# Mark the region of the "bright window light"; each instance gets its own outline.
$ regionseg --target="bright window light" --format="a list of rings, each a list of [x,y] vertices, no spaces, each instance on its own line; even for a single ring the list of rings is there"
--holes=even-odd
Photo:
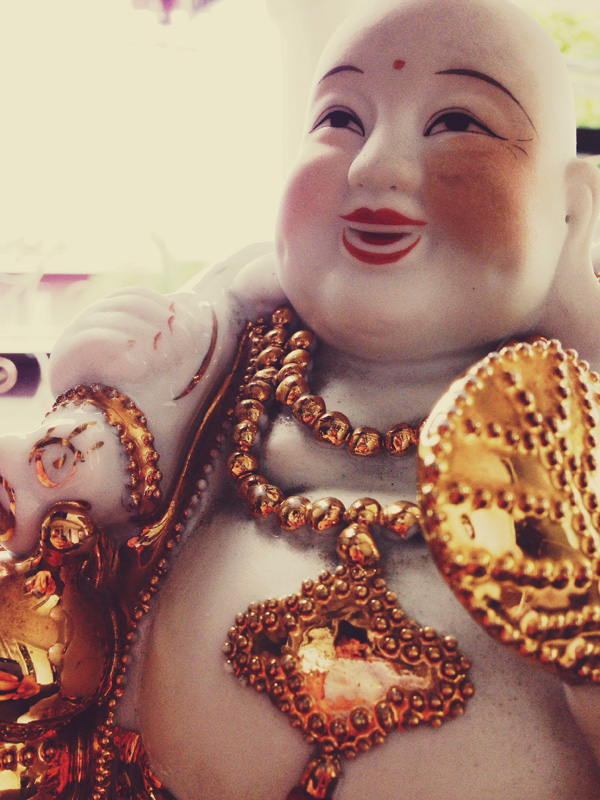
[[[44,262],[44,271],[79,274],[123,270],[161,270],[166,252],[175,259],[208,262],[221,258],[252,242],[272,239],[278,197],[282,181],[280,36],[266,13],[264,0],[219,0],[191,19],[186,12],[174,12],[171,26],[160,25],[156,13],[135,9],[129,0],[20,0],[0,4],[0,69],[4,77],[0,91],[3,122],[0,137],[0,272],[28,271]]]

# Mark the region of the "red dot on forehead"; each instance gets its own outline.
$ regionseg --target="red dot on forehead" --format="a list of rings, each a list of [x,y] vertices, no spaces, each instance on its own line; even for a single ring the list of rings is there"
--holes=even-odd
[[[393,68],[397,70],[398,70],[402,69],[405,65],[406,61],[399,59],[393,62]]]

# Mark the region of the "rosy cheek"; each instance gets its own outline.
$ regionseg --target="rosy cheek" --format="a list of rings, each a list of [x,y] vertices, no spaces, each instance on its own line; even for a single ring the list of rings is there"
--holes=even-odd
[[[425,197],[428,215],[432,225],[444,240],[459,250],[468,252],[485,263],[494,257],[507,266],[517,263],[517,257],[526,233],[527,207],[529,193],[527,189],[528,180],[524,167],[506,147],[495,144],[490,148],[486,143],[476,147],[458,142],[450,147],[446,146],[443,153],[432,154],[426,166]]]
[[[299,163],[295,168],[284,191],[280,207],[279,236],[293,237],[307,233],[315,226],[322,227],[339,214],[346,180],[347,172],[330,153],[326,152],[320,156]]]

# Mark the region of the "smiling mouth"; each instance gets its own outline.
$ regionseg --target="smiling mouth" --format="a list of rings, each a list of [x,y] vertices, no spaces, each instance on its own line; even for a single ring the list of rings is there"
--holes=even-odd
[[[342,240],[344,247],[351,255],[364,263],[375,265],[382,265],[394,263],[410,253],[421,240],[421,236],[411,232],[387,232],[364,230],[346,226],[343,231]],[[406,245],[398,249],[390,250],[391,246],[402,242]],[[367,245],[368,249],[362,248],[361,244]]]

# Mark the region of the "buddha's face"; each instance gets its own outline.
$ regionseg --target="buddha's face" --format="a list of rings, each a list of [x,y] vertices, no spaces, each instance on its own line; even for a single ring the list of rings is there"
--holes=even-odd
[[[558,265],[567,230],[563,172],[573,152],[568,82],[553,45],[535,24],[515,9],[464,0],[412,0],[338,35],[323,57],[310,106],[302,150],[284,194],[277,232],[282,288],[305,321],[325,339],[352,354],[371,359],[427,359],[465,350],[532,329]]]

